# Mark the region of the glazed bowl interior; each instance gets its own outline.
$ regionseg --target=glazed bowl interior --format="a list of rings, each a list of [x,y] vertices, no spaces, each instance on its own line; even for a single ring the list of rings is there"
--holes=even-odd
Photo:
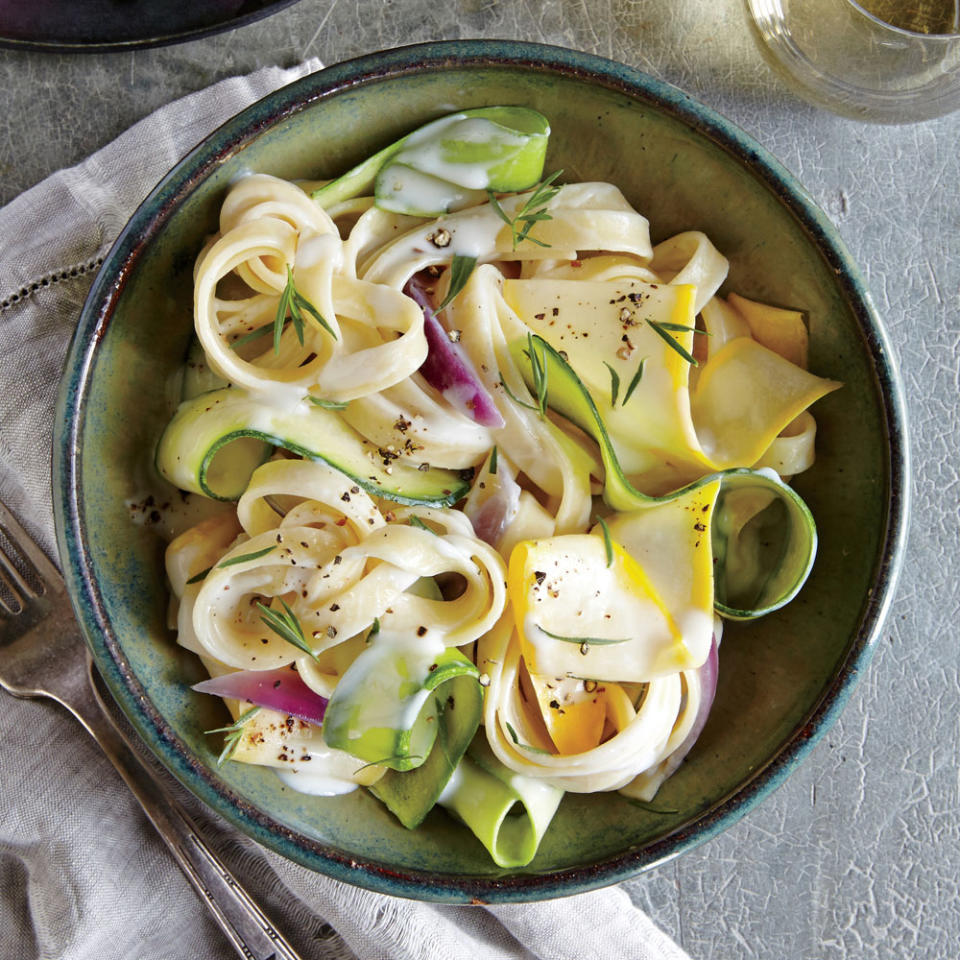
[[[676,90],[620,65],[571,51],[522,44],[465,42],[407,48],[338,65],[279,91],[228,123],[177,166],[140,208],[105,263],[86,304],[61,393],[62,426],[54,450],[62,563],[98,667],[141,735],[179,779],[215,809],[265,845],[319,871],[381,891],[438,900],[524,900],[565,894],[617,881],[679,852],[728,825],[779,782],[835,717],[869,652],[890,596],[903,540],[905,471],[902,403],[882,332],[857,273],[829,224],[788,174],[738,130]],[[217,223],[218,208],[231,181],[252,170],[292,179],[331,177],[417,125],[459,107],[523,103],[544,112],[552,124],[547,170],[564,169],[563,180],[610,180],[649,218],[654,241],[685,229],[703,230],[731,262],[726,288],[752,298],[805,310],[810,325],[810,369],[846,385],[817,405],[817,465],[794,483],[817,519],[821,544],[812,577],[794,603],[759,622],[728,627],[722,644],[718,696],[706,730],[688,759],[657,795],[656,811],[639,808],[617,794],[566,797],[532,865],[521,871],[500,871],[469,832],[437,809],[417,832],[407,831],[366,791],[324,800],[293,793],[267,769],[241,764],[216,765],[217,741],[202,732],[225,723],[221,703],[188,690],[203,674],[198,661],[176,645],[168,626],[162,540],[130,514],[151,490],[159,502],[178,493],[161,487],[152,467],[152,450],[174,404],[172,386],[191,337],[192,269],[195,256]]]

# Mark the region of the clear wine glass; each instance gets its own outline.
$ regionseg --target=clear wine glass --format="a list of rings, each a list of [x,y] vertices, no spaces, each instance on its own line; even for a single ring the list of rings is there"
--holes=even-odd
[[[784,76],[793,89],[811,101],[843,115],[869,121],[899,123],[927,120],[960,109],[960,0],[749,0],[745,1],[760,48],[768,62]]]

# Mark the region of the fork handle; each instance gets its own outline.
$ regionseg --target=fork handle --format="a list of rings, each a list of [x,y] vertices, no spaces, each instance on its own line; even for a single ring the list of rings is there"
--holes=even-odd
[[[72,702],[66,705],[98,743],[130,789],[189,880],[239,955],[247,960],[301,960],[300,956],[279,932],[238,881],[203,839],[193,821],[166,787],[149,773],[137,757],[125,735],[111,720],[90,673],[85,696],[71,698]],[[88,669],[92,668],[88,656]]]

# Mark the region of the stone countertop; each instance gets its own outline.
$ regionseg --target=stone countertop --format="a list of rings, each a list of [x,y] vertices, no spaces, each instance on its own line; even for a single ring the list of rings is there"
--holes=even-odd
[[[60,167],[76,163],[156,107],[223,77],[270,64],[290,65],[312,55],[328,64],[382,48],[427,40],[483,37],[531,40],[576,48],[619,60],[679,86],[741,126],[793,172],[834,222],[861,267],[892,341],[907,393],[913,458],[913,527],[897,597],[874,659],[838,722],[782,787],[731,828],[693,851],[626,884],[633,898],[697,960],[758,957],[797,960],[828,958],[943,960],[960,954],[960,786],[957,769],[960,705],[957,637],[960,620],[960,135],[960,115],[906,127],[870,125],[837,117],[797,100],[755,51],[740,0],[671,4],[649,0],[449,0],[302,0],[271,17],[228,33],[169,47],[107,54],[66,55],[0,50],[0,76],[5,93],[0,144],[0,205]]]

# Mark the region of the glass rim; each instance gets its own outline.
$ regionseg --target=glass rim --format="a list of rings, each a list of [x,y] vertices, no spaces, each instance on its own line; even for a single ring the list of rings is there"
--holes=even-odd
[[[960,69],[942,75],[937,85],[924,84],[897,88],[865,86],[856,78],[846,78],[829,66],[819,64],[810,58],[808,50],[798,43],[790,28],[785,0],[744,0],[751,26],[761,53],[770,66],[781,72],[795,93],[818,106],[851,119],[865,122],[903,124],[935,119],[960,109]],[[902,37],[904,42],[928,41],[923,48],[925,53],[940,51],[948,54],[953,46],[960,43],[960,34],[925,34],[898,29],[867,13],[856,0],[846,0],[853,13],[862,13],[866,24],[881,24],[887,28],[891,38]]]
[[[884,20],[863,7],[858,0],[847,0],[847,2],[866,18],[877,25],[893,32],[913,39],[924,40],[960,40],[960,5],[954,0],[956,16],[957,29],[947,32],[928,33],[901,27]]]

